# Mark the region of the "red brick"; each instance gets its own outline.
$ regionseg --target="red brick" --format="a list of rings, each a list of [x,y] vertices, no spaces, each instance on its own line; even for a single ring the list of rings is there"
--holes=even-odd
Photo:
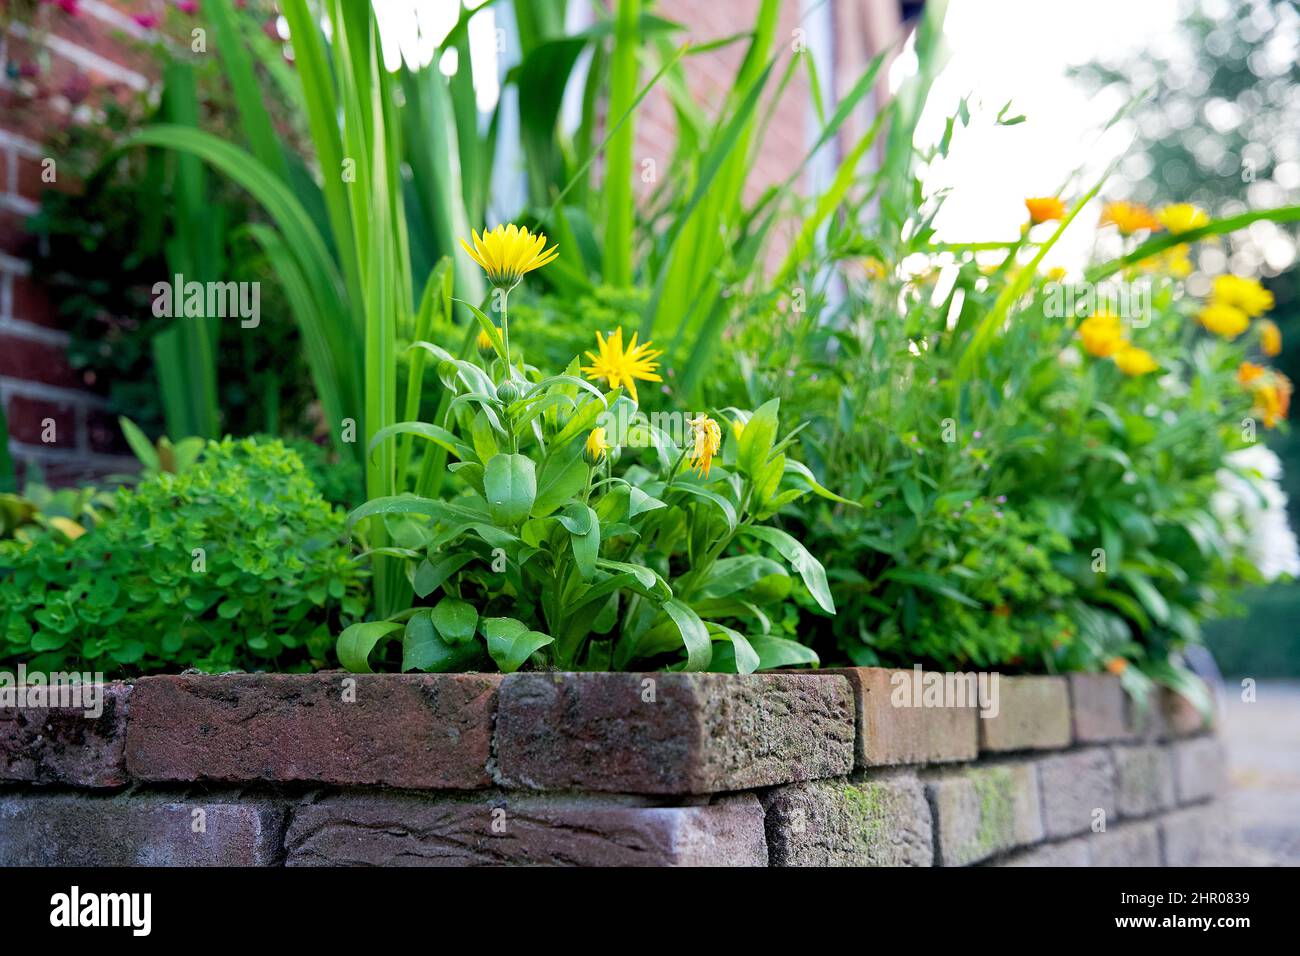
[[[158,73],[157,61],[145,44],[129,36],[125,32],[91,17],[82,16],[75,18],[67,18],[55,28],[54,34],[125,68],[141,74],[148,78]]]
[[[1118,677],[1108,674],[1093,674],[1077,673],[1069,675],[1073,737],[1076,742],[1087,743],[1131,740],[1135,735],[1130,715],[1130,700]]]
[[[853,687],[856,718],[856,761],[859,768],[889,765],[961,761],[974,759],[978,755],[977,712],[972,703],[961,707],[926,707],[915,701],[916,706],[894,706],[894,689],[898,681],[908,681],[909,690],[914,679],[913,671],[878,668],[847,668],[828,670],[823,673],[843,674]]]
[[[503,681],[496,730],[496,756],[501,781],[508,785],[540,789],[583,789],[610,792],[658,794],[713,793],[842,775],[853,765],[853,707],[848,683],[842,676],[814,674],[771,674],[733,675],[686,673],[528,673],[508,675]]]
[[[55,441],[47,444],[51,447],[59,447],[73,450],[76,446],[76,406],[68,403],[53,403],[16,394],[10,397],[5,409],[10,437],[19,441],[35,445],[46,444],[44,420],[53,419]]]
[[[18,255],[23,252],[29,241],[24,225],[26,216],[8,208],[2,208],[0,212],[0,252],[12,255]]]
[[[0,707],[0,780],[40,784],[57,784],[93,788],[119,787],[127,783],[124,752],[130,685],[119,681],[97,686],[97,698],[83,698],[83,702],[96,706],[77,708]],[[97,717],[86,713],[97,709],[101,711]]]
[[[38,202],[46,189],[67,193],[76,192],[81,183],[69,172],[60,169],[56,163],[54,168],[55,180],[47,183],[43,177],[44,169],[43,158],[38,159],[24,156],[17,160],[17,195]]]
[[[136,682],[127,737],[127,765],[133,778],[149,781],[295,782],[442,789],[476,789],[490,784],[487,768],[499,674],[356,675],[337,672],[308,675],[269,674],[147,677]],[[354,700],[344,700],[349,688],[355,688]]]
[[[30,276],[15,274],[12,278],[12,317],[51,328],[58,328],[60,324],[54,304],[45,288],[34,281]]]
[[[69,388],[80,388],[83,381],[80,375],[70,367],[61,347],[9,334],[0,334],[0,375]]]

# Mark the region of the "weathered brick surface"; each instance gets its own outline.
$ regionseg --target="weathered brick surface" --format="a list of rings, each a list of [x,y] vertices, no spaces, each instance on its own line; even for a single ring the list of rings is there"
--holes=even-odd
[[[39,784],[62,784],[92,788],[122,787],[127,781],[124,754],[126,723],[130,686],[119,681],[97,687],[95,705],[89,710],[102,709],[97,717],[86,716],[86,708],[0,708],[0,781],[14,781]]]
[[[1159,826],[1164,865],[1174,867],[1223,865],[1233,859],[1230,829],[1225,818],[1226,808],[1215,803],[1176,811],[1159,819]]]
[[[754,794],[715,798],[714,802],[688,806],[654,806],[643,798],[619,796],[512,794],[494,793],[464,799],[407,793],[335,795],[295,809],[285,839],[287,865],[390,865],[465,866],[512,864],[601,866],[766,866],[763,809]]]
[[[502,784],[538,789],[571,789],[654,794],[721,792],[841,775],[850,771],[853,761],[853,706],[847,681],[842,677],[811,674],[732,675],[683,673],[635,674],[618,673],[552,674],[511,674],[502,681],[496,733],[496,756]]]
[[[953,866],[975,863],[1000,853],[1040,841],[1044,836],[1037,777],[1033,763],[1018,761],[955,770],[931,771],[927,776],[926,787],[937,835],[938,865]]]
[[[1223,789],[1225,781],[1225,764],[1221,744],[1216,737],[1202,737],[1173,743],[1172,747],[1177,799],[1181,803],[1195,802],[1213,797]]]
[[[1169,750],[1155,745],[1119,746],[1112,748],[1117,772],[1119,814],[1123,817],[1145,816],[1171,807],[1174,802],[1174,773]]]
[[[487,769],[491,746],[491,724],[500,677],[480,674],[369,675],[328,673],[311,675],[176,676],[143,678],[135,684],[125,750],[130,775],[144,781],[292,782],[422,788],[471,789],[490,785]]]
[[[1103,748],[1094,748],[1042,758],[1037,764],[1039,775],[1045,832],[1049,838],[1071,836],[1089,831],[1098,817],[1098,809],[1104,814],[1100,819],[1113,820],[1116,814],[1116,771],[1110,752]]]
[[[933,841],[930,809],[920,782],[913,773],[885,771],[860,778],[803,782],[769,790],[764,798],[769,856],[773,866],[928,866],[933,864]]]
[[[1085,867],[1090,865],[1089,849],[1085,838],[1077,838],[1055,843],[1048,843],[1013,853],[996,861],[994,865],[1009,867]]]
[[[857,732],[856,759],[858,768],[905,764],[921,764],[970,760],[978,755],[977,712],[973,706],[923,707],[924,696],[917,700],[915,672],[880,668],[846,668],[824,671],[845,676],[853,689]],[[964,700],[975,702],[974,690],[965,684],[953,685],[967,695]]]
[[[1213,720],[1213,712],[1209,715],[1203,715],[1191,701],[1171,689],[1161,688],[1159,700],[1163,731],[1167,737],[1184,737],[1199,733],[1211,727]]]
[[[1096,867],[1153,867],[1161,865],[1160,839],[1157,824],[1150,822],[1110,825],[1106,831],[1093,834],[1087,838],[1090,855],[1090,865]]]
[[[264,866],[278,863],[285,810],[272,801],[221,799],[206,794],[183,800],[172,796],[135,794],[104,797],[82,794],[0,795],[0,865],[17,866],[56,865],[115,866]]]
[[[1064,678],[1045,676],[1002,677],[998,683],[998,714],[994,717],[981,717],[978,721],[981,751],[996,752],[1060,748],[1068,746],[1071,740],[1071,716],[1068,686]]]
[[[1129,716],[1129,699],[1118,678],[1109,674],[1088,674],[1076,673],[1068,676],[1070,694],[1073,737],[1076,742],[1091,743],[1130,740],[1136,735]]]

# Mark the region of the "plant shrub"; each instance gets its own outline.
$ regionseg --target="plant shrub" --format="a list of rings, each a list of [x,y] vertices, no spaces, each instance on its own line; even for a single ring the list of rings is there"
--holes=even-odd
[[[237,669],[303,670],[327,664],[334,633],[363,613],[363,572],[351,559],[344,531],[344,515],[324,501],[297,455],[278,441],[228,440],[209,443],[200,460],[180,474],[156,473],[133,488],[118,489],[114,509],[100,525],[73,539],[55,532],[0,543],[0,663],[24,661],[33,669],[54,670],[70,668],[137,672],[194,667],[210,671]]]

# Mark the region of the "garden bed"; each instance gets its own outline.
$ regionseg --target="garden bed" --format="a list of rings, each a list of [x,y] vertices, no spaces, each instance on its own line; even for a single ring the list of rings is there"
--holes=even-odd
[[[897,707],[891,701],[891,670],[861,668],[784,674],[558,673],[419,675],[180,675],[105,685],[103,714],[91,719],[78,710],[0,709],[0,865],[473,865],[510,864],[653,865],[1193,865],[1221,843],[1223,763],[1220,741],[1181,698],[1166,693],[1144,714],[1134,710],[1115,677],[1001,677],[997,716],[985,718],[973,707]]]

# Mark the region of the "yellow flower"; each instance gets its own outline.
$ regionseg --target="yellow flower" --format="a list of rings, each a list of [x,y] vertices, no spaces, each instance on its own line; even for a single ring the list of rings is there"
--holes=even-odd
[[[1234,339],[1247,329],[1249,322],[1249,316],[1239,308],[1217,301],[1210,301],[1197,316],[1199,323],[1212,333],[1228,339]]]
[[[1137,263],[1138,268],[1145,272],[1152,273],[1164,272],[1175,278],[1185,278],[1192,273],[1193,267],[1189,256],[1190,246],[1186,244],[1180,244],[1149,256]]]
[[[1237,379],[1239,384],[1244,387],[1249,387],[1264,376],[1266,371],[1264,367],[1249,361],[1241,362],[1237,371]]]
[[[888,276],[888,268],[881,260],[873,256],[868,256],[863,261],[863,265],[866,276],[871,279],[882,280]]]
[[[1118,676],[1122,675],[1127,670],[1128,662],[1124,657],[1112,657],[1105,664],[1106,670],[1113,675]]]
[[[1063,267],[1057,266],[1049,269],[1045,274],[1048,281],[1060,283],[1066,278],[1067,270]]]
[[[1188,203],[1178,203],[1164,206],[1157,214],[1158,221],[1170,232],[1175,234],[1190,231],[1206,224],[1210,221],[1207,213],[1195,205]]]
[[[1274,307],[1274,296],[1256,280],[1228,274],[1216,277],[1213,284],[1212,298],[1214,302],[1234,307],[1242,311],[1249,317],[1256,317]]]
[[[721,440],[721,433],[718,423],[705,414],[687,421],[691,431],[689,439],[691,445],[688,453],[692,467],[700,477],[707,478],[710,472],[712,459],[719,451]]]
[[[481,329],[476,339],[476,345],[479,352],[485,355],[490,355],[494,352],[494,348],[492,340],[484,329]]]
[[[1254,388],[1256,403],[1256,412],[1261,415],[1267,428],[1275,428],[1278,423],[1287,418],[1293,387],[1289,378],[1274,371],[1265,383]]]
[[[1080,325],[1078,332],[1086,352],[1098,358],[1108,357],[1116,353],[1124,344],[1123,334],[1119,318],[1108,312],[1103,311],[1094,314],[1083,321]]]
[[[474,261],[483,268],[490,282],[498,288],[512,289],[525,274],[546,265],[558,256],[558,246],[545,250],[546,238],[543,234],[533,235],[526,227],[498,225],[494,230],[484,231],[481,237],[472,231],[473,248],[461,238],[461,245]]]
[[[1063,218],[1066,212],[1065,204],[1058,197],[1037,197],[1024,199],[1032,224],[1038,224]]]
[[[1114,360],[1116,364],[1125,375],[1132,377],[1140,376],[1156,370],[1160,367],[1148,351],[1125,342],[1114,355]]]
[[[591,365],[582,367],[583,372],[591,379],[606,379],[610,389],[621,386],[626,389],[633,401],[639,401],[635,384],[637,380],[661,383],[662,379],[656,372],[658,365],[654,360],[663,353],[659,350],[652,350],[650,342],[637,345],[637,333],[634,333],[625,351],[623,344],[622,328],[618,327],[607,339],[597,332],[598,354],[588,351],[584,354],[592,361]]]
[[[1267,356],[1274,357],[1280,354],[1282,350],[1282,336],[1280,330],[1276,324],[1270,320],[1264,319],[1259,323],[1261,348]]]
[[[585,461],[590,465],[596,465],[604,458],[611,447],[606,438],[606,431],[604,427],[596,427],[591,432],[585,444],[583,455]]]
[[[1162,226],[1146,206],[1136,203],[1118,201],[1105,204],[1100,225],[1115,224],[1121,233],[1126,236],[1142,230],[1158,231]]]

